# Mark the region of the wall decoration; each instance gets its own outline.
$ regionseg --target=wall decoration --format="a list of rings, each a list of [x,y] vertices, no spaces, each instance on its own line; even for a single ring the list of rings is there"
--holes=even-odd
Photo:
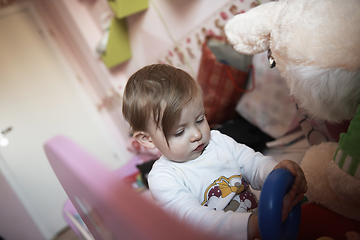
[[[110,26],[104,30],[104,35],[96,50],[100,55],[102,60],[108,68],[112,68],[130,59],[132,55],[131,52],[129,37],[127,29],[127,25],[126,18],[128,16],[144,10],[148,8],[148,0],[109,0],[108,2],[115,15],[116,16],[112,18]]]
[[[113,18],[110,25],[109,32],[105,32],[108,36],[106,47],[101,55],[101,58],[107,67],[110,68],[114,67],[123,62],[131,58],[131,52],[129,39],[127,29],[126,19],[124,17],[123,19]]]
[[[110,5],[110,6],[116,15],[117,18],[123,18],[133,14],[144,10],[148,8],[148,0],[110,0],[108,1]]]
[[[212,35],[225,36],[224,27],[227,21],[235,15],[240,14],[260,4],[258,1],[248,0],[233,0],[220,9],[214,14],[213,14],[201,24],[187,34],[182,38],[174,41],[174,46],[168,49],[151,61],[154,63],[166,63],[182,69],[190,73],[196,78],[198,71],[202,53],[201,49],[207,35]],[[159,11],[157,14],[161,14]],[[158,17],[162,19],[162,16]],[[164,21],[162,24],[166,24]]]

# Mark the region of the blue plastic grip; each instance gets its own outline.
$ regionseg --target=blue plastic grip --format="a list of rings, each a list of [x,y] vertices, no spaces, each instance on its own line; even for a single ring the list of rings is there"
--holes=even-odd
[[[269,174],[264,183],[260,195],[258,213],[258,221],[260,234],[262,240],[295,240],[297,237],[300,225],[301,211],[301,206],[300,202],[295,206],[289,214],[288,217],[284,223],[282,223],[282,206],[284,197],[294,183],[295,178],[287,169],[275,169]]]

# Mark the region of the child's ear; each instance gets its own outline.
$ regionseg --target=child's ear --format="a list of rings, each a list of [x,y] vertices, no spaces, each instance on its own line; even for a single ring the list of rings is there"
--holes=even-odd
[[[137,131],[133,133],[133,137],[143,146],[146,148],[150,149],[154,149],[155,147],[155,146],[151,139],[150,135],[146,132],[141,131]]]

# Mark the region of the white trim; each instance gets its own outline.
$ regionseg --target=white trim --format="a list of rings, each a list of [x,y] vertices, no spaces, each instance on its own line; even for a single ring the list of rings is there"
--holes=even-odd
[[[340,161],[340,160],[343,154],[342,150],[339,149],[336,155],[334,163],[335,162],[338,166]]]
[[[353,159],[349,154],[348,156],[346,156],[342,169],[346,172],[350,171],[349,170],[350,164],[352,163]]]
[[[84,238],[86,240],[94,240],[94,239],[86,229],[81,225],[69,211],[65,211],[66,216],[70,219],[70,220],[80,232]]]
[[[78,81],[76,74],[72,68],[68,65],[66,58],[52,38],[47,30],[47,26],[43,22],[36,11],[35,7],[31,5],[27,6],[30,10],[31,16],[35,19],[36,23],[42,31],[46,40],[49,44],[51,49],[55,54],[55,56],[59,61],[66,74],[70,77],[67,78],[76,90],[81,99],[87,108],[88,112],[91,114],[94,121],[102,131],[104,137],[111,148],[114,154],[117,156],[118,160],[121,164],[125,163],[127,159],[122,157],[124,155],[122,151],[126,149],[124,148],[120,149],[115,142],[115,139],[111,135],[108,128],[105,127],[105,122],[101,121],[101,115],[97,113],[95,106],[91,102],[90,98],[85,91]]]

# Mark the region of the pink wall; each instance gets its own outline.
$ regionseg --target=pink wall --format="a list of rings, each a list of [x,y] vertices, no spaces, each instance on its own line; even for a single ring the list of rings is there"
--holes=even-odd
[[[69,64],[97,109],[115,140],[120,148],[123,148],[125,158],[129,159],[134,155],[127,151],[125,147],[129,136],[128,135],[129,130],[122,117],[121,112],[121,100],[119,94],[116,93],[112,84],[113,77],[101,60],[96,56],[94,48],[98,40],[101,36],[100,28],[94,20],[89,11],[87,1],[68,1],[64,0],[58,1],[36,0],[31,0],[36,6],[39,13],[48,25],[54,39],[69,62]]]
[[[174,54],[174,48],[192,31],[214,16],[219,16],[218,11],[223,8],[228,8],[229,4],[242,2],[244,9],[249,10],[252,0],[231,0],[221,1],[215,0],[181,1],[153,0],[149,1],[149,9],[127,17],[128,29],[132,55],[131,59],[111,69],[107,69],[95,51],[97,45],[100,41],[103,34],[102,19],[106,14],[112,13],[106,0],[89,1],[57,0],[31,0],[36,4],[39,11],[50,27],[54,37],[71,63],[74,70],[108,126],[111,132],[118,141],[119,146],[125,145],[129,130],[122,117],[121,110],[121,94],[126,81],[131,74],[145,65],[161,61],[159,55],[172,51]],[[196,74],[199,59],[194,59],[192,75]]]

